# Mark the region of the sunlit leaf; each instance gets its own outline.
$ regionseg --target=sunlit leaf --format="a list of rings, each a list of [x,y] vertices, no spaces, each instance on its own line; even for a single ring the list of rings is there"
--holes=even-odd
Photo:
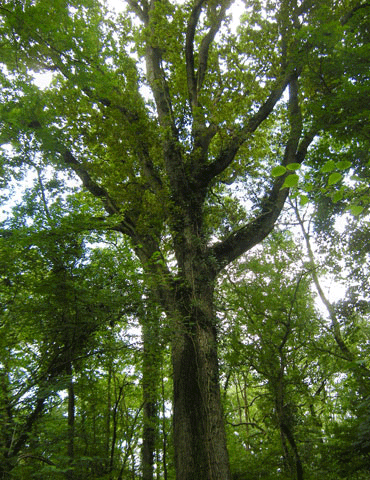
[[[351,162],[347,160],[345,160],[337,162],[336,167],[337,168],[341,170],[345,170],[350,168],[352,166],[352,162]]]
[[[271,172],[271,173],[273,177],[277,177],[281,176],[285,174],[287,169],[286,168],[286,167],[280,165],[275,167],[274,167]]]
[[[321,168],[321,172],[323,173],[327,173],[333,171],[336,167],[336,165],[334,161],[333,160],[329,160],[329,161],[325,163],[323,167]]]
[[[361,214],[363,212],[364,208],[363,206],[355,205],[351,205],[349,208],[350,212],[355,216],[357,216]]]
[[[287,170],[293,171],[299,169],[301,166],[301,164],[297,163],[293,163],[286,165]]]
[[[333,185],[339,182],[342,178],[342,174],[341,174],[338,172],[334,172],[329,176],[328,183],[329,186]]]
[[[343,199],[343,192],[344,191],[340,190],[336,192],[335,192],[332,197],[333,202],[336,203],[341,200]]]
[[[292,174],[287,176],[284,183],[282,188],[288,187],[289,188],[295,187],[298,185],[299,177],[297,174]]]

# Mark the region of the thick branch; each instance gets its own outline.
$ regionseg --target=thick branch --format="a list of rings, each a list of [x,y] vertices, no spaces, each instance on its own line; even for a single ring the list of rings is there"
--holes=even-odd
[[[63,158],[66,164],[71,167],[81,180],[85,188],[94,196],[101,199],[105,209],[109,215],[121,214],[119,207],[118,207],[105,189],[99,185],[93,180],[88,172],[77,160],[69,150],[63,150]],[[126,213],[119,223],[121,232],[131,236],[135,235],[135,226]]]
[[[64,150],[63,155],[63,159],[66,164],[71,167],[81,180],[85,188],[96,197],[102,199],[104,206],[108,213],[112,215],[119,213],[119,208],[116,206],[103,187],[99,186],[91,177],[87,170],[77,160],[69,150]]]
[[[200,174],[199,183],[203,186],[207,186],[213,178],[221,173],[232,163],[240,148],[247,139],[250,134],[257,130],[264,120],[266,120],[273,110],[276,104],[281,98],[284,91],[289,83],[293,79],[293,74],[289,74],[281,81],[255,114],[247,120],[244,126],[239,129],[236,133],[232,135],[224,148],[220,152],[215,160],[209,165],[204,167]]]
[[[213,253],[217,260],[218,268],[222,269],[229,263],[248,250],[262,241],[272,230],[276,221],[279,216],[289,192],[289,188],[282,188],[286,177],[287,174],[276,178],[270,190],[265,196],[261,203],[260,215],[243,227],[230,235],[223,241],[212,247]],[[286,146],[282,164],[284,165],[304,160],[305,153],[308,147],[306,137],[304,142],[300,147],[299,143],[302,130],[302,125],[301,116],[298,99],[298,81],[295,75],[290,79],[289,90],[289,101],[288,105],[290,126],[290,134]],[[297,157],[298,151],[300,156]]]
[[[210,30],[203,39],[200,46],[199,52],[199,56],[197,78],[197,92],[199,93],[203,83],[207,69],[209,50],[212,43],[217,33],[220,28],[222,22],[225,17],[226,11],[230,4],[230,0],[225,0],[221,2],[220,11],[214,18],[211,24]]]
[[[229,0],[221,2],[219,14],[215,14],[217,5],[213,6],[211,10],[211,24],[208,32],[203,38],[200,45],[198,59],[198,69],[197,74],[195,73],[194,50],[194,41],[196,29],[205,0],[198,0],[195,4],[190,15],[187,27],[185,51],[186,61],[187,80],[190,103],[192,107],[198,107],[198,94],[202,87],[205,76],[207,70],[209,50],[212,43],[218,31],[225,16],[226,11],[230,3]]]
[[[201,164],[204,164],[207,157],[207,153],[209,145],[217,130],[215,125],[206,126],[206,120],[204,114],[198,100],[198,96],[203,84],[208,65],[208,57],[210,48],[225,16],[226,11],[230,3],[230,0],[221,1],[220,10],[217,15],[216,9],[218,5],[210,7],[211,12],[208,16],[210,20],[210,27],[207,34],[203,38],[199,47],[198,62],[198,70],[195,74],[194,55],[194,40],[196,28],[204,1],[200,0],[195,4],[188,22],[185,51],[186,55],[187,80],[190,104],[193,115],[193,124],[192,133],[194,141],[193,155],[193,166],[197,171]]]
[[[186,181],[183,169],[183,161],[178,133],[172,109],[172,104],[170,92],[165,72],[162,66],[162,50],[157,46],[152,45],[150,36],[146,45],[146,58],[147,76],[154,97],[159,123],[163,130],[162,143],[163,141],[163,156],[173,196],[177,196]],[[151,11],[156,7],[156,0],[151,2],[149,13],[149,20]],[[155,20],[153,20],[152,31],[153,37],[155,37]]]
[[[186,36],[186,44],[185,49],[186,63],[187,79],[188,89],[190,101],[191,106],[197,106],[197,88],[195,72],[194,59],[194,40],[197,23],[198,23],[202,7],[206,0],[198,0],[195,4],[193,8],[188,22]]]
[[[159,121],[161,125],[167,128],[170,127],[173,133],[177,131],[173,121],[172,104],[168,84],[165,73],[162,67],[162,53],[160,48],[152,45],[148,39],[146,50],[146,59],[147,77],[153,93]]]
[[[218,270],[220,270],[244,253],[262,241],[272,230],[276,221],[279,216],[289,192],[287,188],[281,189],[281,183],[280,178],[273,187],[272,192],[268,200],[265,204],[261,214],[251,222],[238,230],[230,234],[225,240],[214,245],[211,250],[217,261]]]
[[[132,10],[145,25],[147,25],[149,21],[148,12],[149,7],[147,2],[144,0],[141,1],[142,6],[140,5],[138,1],[132,0],[128,0],[129,5]]]

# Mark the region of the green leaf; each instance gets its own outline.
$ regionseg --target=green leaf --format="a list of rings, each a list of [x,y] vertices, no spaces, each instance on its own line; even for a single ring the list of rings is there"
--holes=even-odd
[[[303,190],[308,193],[312,191],[314,187],[313,184],[309,183],[310,184],[307,184],[303,186]]]
[[[300,205],[303,206],[307,204],[309,202],[309,198],[305,195],[300,195],[299,199],[300,201]]]
[[[298,170],[301,166],[301,164],[299,163],[291,163],[287,165],[286,164],[286,169],[291,171]]]
[[[351,167],[352,166],[352,162],[347,160],[345,160],[337,162],[336,167],[337,168],[340,170],[345,170]]]
[[[329,177],[328,182],[328,186],[334,185],[335,184],[339,182],[342,178],[342,174],[341,174],[338,172],[333,172]]]
[[[336,167],[336,165],[334,161],[332,160],[330,160],[326,162],[321,169],[322,174],[323,173],[327,173],[333,171]]]
[[[291,174],[287,176],[283,185],[282,188],[289,187],[287,188],[295,187],[298,185],[299,177],[297,174]]]
[[[349,209],[354,216],[357,216],[361,214],[364,209],[364,207],[357,205],[351,205],[349,208]]]
[[[335,192],[332,197],[332,201],[335,203],[336,203],[341,200],[343,199],[343,192],[344,191],[340,190],[336,192]]]
[[[274,167],[271,172],[271,173],[273,177],[277,177],[281,176],[285,174],[287,169],[286,168],[286,167],[280,165],[275,167]]]

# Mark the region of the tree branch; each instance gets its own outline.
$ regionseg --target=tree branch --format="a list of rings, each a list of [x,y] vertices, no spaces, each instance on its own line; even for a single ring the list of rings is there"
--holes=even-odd
[[[143,6],[140,6],[138,1],[132,0],[128,0],[128,3],[132,10],[145,25],[147,25],[149,21],[148,12],[149,7],[148,3],[144,0],[141,1],[142,5]]]
[[[341,17],[340,22],[343,27],[354,15],[359,9],[370,7],[370,3],[369,2],[365,2],[363,3],[359,3],[348,12],[344,15]]]
[[[104,188],[100,186],[93,180],[88,172],[69,150],[65,149],[62,154],[65,164],[71,167],[81,180],[84,187],[93,195],[98,198],[102,199],[104,206],[108,213],[112,215],[119,213],[119,208],[114,203]]]
[[[213,178],[220,174],[232,163],[240,148],[247,139],[250,134],[257,130],[257,129],[268,117],[273,110],[276,104],[281,98],[283,93],[295,74],[290,73],[284,77],[272,92],[265,102],[261,105],[258,111],[246,121],[245,125],[232,135],[224,148],[222,148],[215,160],[210,164],[206,166],[200,171],[199,178],[199,184],[203,186],[207,186]]]
[[[156,21],[154,18],[150,26],[151,30],[149,37],[146,43],[146,53],[145,57],[147,72],[147,77],[154,97],[159,123],[163,130],[162,142],[163,144],[163,157],[173,196],[177,196],[186,182],[186,177],[184,173],[181,147],[179,139],[179,135],[174,118],[172,107],[172,102],[169,87],[165,72],[162,66],[162,49],[156,45],[158,41],[155,37]],[[152,0],[149,9],[149,23],[155,15],[151,15],[156,7],[158,0]],[[152,36],[154,40],[152,45]]]
[[[42,396],[37,399],[37,401],[33,411],[29,415],[23,428],[23,432],[13,446],[7,456],[10,458],[16,456],[20,451],[23,447],[27,440],[33,426],[38,419],[41,415],[44,409],[45,403],[48,397],[46,396]]]
[[[352,361],[354,360],[354,354],[350,351],[345,342],[342,335],[339,322],[336,315],[335,310],[333,306],[326,296],[321,286],[317,272],[314,255],[311,245],[309,234],[306,229],[303,221],[299,213],[298,207],[291,202],[291,206],[292,206],[301,229],[302,234],[306,244],[306,247],[311,267],[312,278],[319,296],[329,315],[331,323],[331,329],[336,343],[347,360]]]
[[[169,91],[168,83],[162,66],[162,53],[160,48],[150,44],[150,39],[149,39],[146,46],[146,59],[147,77],[153,93],[159,121],[161,125],[167,128],[171,128],[172,133],[176,133],[176,139],[177,137],[177,131],[173,120],[172,103]]]
[[[62,155],[65,163],[72,168],[81,180],[85,188],[94,196],[101,199],[105,209],[109,215],[113,215],[118,214],[122,216],[121,210],[115,203],[106,190],[95,182],[91,177],[87,170],[77,160],[69,150],[63,148]],[[135,225],[126,212],[119,222],[121,232],[131,236],[135,235]]]
[[[19,456],[18,461],[25,460],[29,459],[38,460],[41,462],[45,463],[52,466],[56,466],[56,464],[47,458],[40,455],[24,454],[23,454]]]
[[[194,56],[194,40],[197,23],[198,23],[202,7],[206,0],[198,0],[194,5],[188,22],[186,34],[185,55],[186,59],[186,63],[187,81],[190,104],[192,107],[197,105],[197,85],[195,73]]]
[[[211,7],[211,12],[208,16],[211,24],[207,33],[202,40],[199,49],[197,74],[195,73],[194,50],[194,40],[196,28],[205,0],[199,0],[194,6],[187,25],[185,54],[186,56],[186,64],[188,91],[190,103],[193,115],[192,135],[194,140],[192,165],[197,171],[200,164],[204,164],[209,145],[217,130],[215,125],[206,126],[206,122],[203,111],[199,105],[198,98],[199,93],[202,87],[207,70],[209,50],[225,16],[226,11],[230,3],[230,0],[221,0],[219,13],[216,12],[217,4]]]
[[[225,17],[226,11],[230,4],[230,0],[221,0],[220,7],[220,11],[217,16],[216,13],[211,25],[209,32],[206,35],[202,40],[199,51],[198,69],[197,76],[197,92],[199,93],[203,83],[207,69],[209,50],[212,43],[217,33],[220,28],[222,21]]]
[[[282,188],[288,172],[284,175],[276,178],[261,203],[260,214],[252,221],[238,230],[233,232],[223,241],[218,243],[211,248],[212,252],[216,259],[219,270],[223,268],[229,263],[254,246],[262,241],[272,230],[276,221],[279,216],[289,192],[289,188]],[[298,98],[298,80],[295,75],[290,77],[289,90],[289,100],[288,104],[290,127],[290,134],[286,145],[282,164],[285,165],[303,161],[309,144],[309,137],[305,137],[304,142],[299,143],[302,130],[302,124],[301,115]]]

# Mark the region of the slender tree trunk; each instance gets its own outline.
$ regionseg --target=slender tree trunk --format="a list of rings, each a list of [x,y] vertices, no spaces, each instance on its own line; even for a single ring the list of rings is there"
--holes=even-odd
[[[207,281],[203,285],[199,285],[195,294],[193,289],[193,296],[183,299],[182,311],[186,313],[175,329],[172,347],[173,376],[174,384],[174,437],[176,476],[176,480],[230,480],[230,476],[228,455],[225,436],[223,412],[220,391],[215,320],[213,316],[213,302],[211,289],[207,288]]]
[[[118,391],[116,394],[116,398],[113,409],[112,415],[112,419],[113,427],[111,445],[110,449],[110,453],[109,472],[111,473],[113,472],[115,456],[115,452],[117,436],[118,420],[118,412],[119,404],[122,398],[123,391],[125,384],[119,386]]]
[[[149,307],[152,311],[147,311],[142,327],[143,337],[143,367],[142,371],[143,377],[142,383],[143,391],[143,432],[142,455],[142,470],[143,480],[153,480],[154,476],[154,463],[156,447],[158,419],[158,414],[157,410],[158,402],[158,391],[160,379],[160,346],[158,328],[158,319],[154,318],[156,314],[155,307]]]
[[[157,410],[157,404],[155,401],[151,401],[149,397],[152,393],[144,388],[143,390],[144,402],[144,408],[143,413],[144,417],[143,422],[143,432],[142,455],[142,468],[143,480],[153,480],[154,470],[154,462],[156,439]]]
[[[75,397],[73,377],[73,370],[72,365],[70,362],[67,366],[67,375],[69,376],[68,391],[68,439],[67,452],[69,463],[72,469],[73,465],[75,452],[74,451],[75,429]],[[69,470],[67,474],[67,478],[71,480],[74,478],[74,474],[73,470]]]
[[[5,360],[4,370],[0,374],[0,420],[1,424],[0,433],[0,479],[7,478],[14,465],[11,465],[11,461],[8,456],[12,446],[12,431],[14,427],[13,416],[10,396],[9,393],[9,369],[6,361]]]
[[[247,373],[246,375],[243,371],[242,375],[243,379],[243,387],[241,391],[242,396],[244,404],[245,430],[246,428],[246,442],[245,446],[246,450],[250,450],[250,433],[249,429],[250,423],[249,404],[248,399],[248,395],[247,390],[248,392]]]
[[[164,384],[163,371],[161,376],[162,396],[162,455],[163,475],[163,479],[166,480],[168,479],[167,464],[167,439],[166,420],[166,416],[165,393]]]
[[[107,404],[106,417],[107,415],[106,422],[106,431],[105,448],[105,452],[107,467],[107,471],[108,469],[110,475],[110,479],[112,478],[111,476],[110,463],[111,465],[110,456],[110,446],[111,424],[111,420],[112,398],[111,394],[112,372],[113,369],[112,364],[112,359],[109,357],[108,377],[107,384]]]
[[[280,427],[283,433],[287,439],[291,448],[293,453],[294,461],[295,476],[297,480],[303,480],[304,476],[303,466],[302,463],[296,443],[294,437],[293,433],[286,423],[281,423]]]
[[[293,478],[297,480],[303,480],[304,476],[303,464],[302,463],[297,445],[295,440],[292,426],[294,422],[290,413],[287,408],[284,382],[284,369],[285,361],[281,366],[280,374],[276,380],[275,393],[276,410],[277,414],[285,460],[288,467],[291,472]],[[286,439],[290,447],[290,452],[285,441]]]

